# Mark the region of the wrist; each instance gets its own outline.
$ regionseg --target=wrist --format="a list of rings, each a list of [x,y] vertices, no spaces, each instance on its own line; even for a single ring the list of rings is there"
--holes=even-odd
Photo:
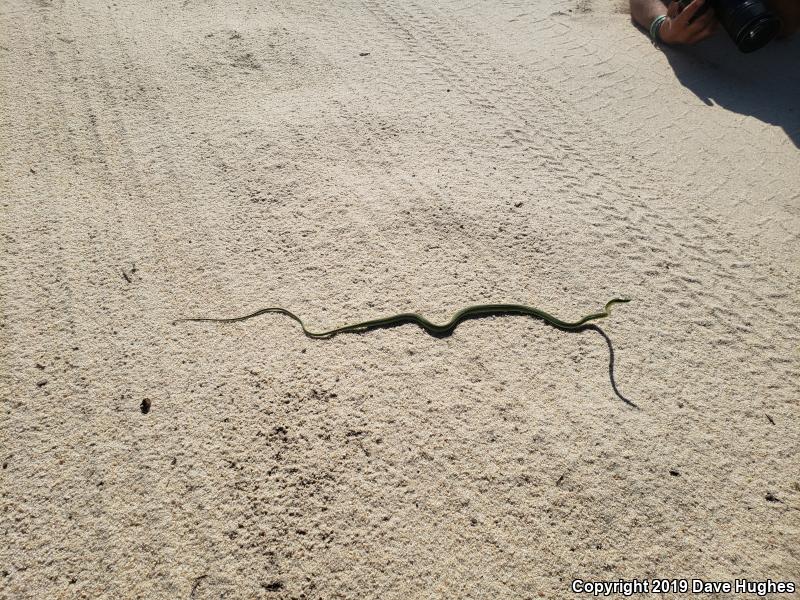
[[[665,41],[661,36],[661,31],[662,27],[667,19],[668,19],[667,15],[659,15],[653,19],[650,25],[649,30],[650,36],[653,43],[657,43],[661,41]]]

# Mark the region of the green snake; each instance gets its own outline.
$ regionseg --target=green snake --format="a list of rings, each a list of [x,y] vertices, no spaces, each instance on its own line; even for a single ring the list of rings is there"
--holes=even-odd
[[[378,328],[391,327],[408,323],[415,323],[432,335],[437,336],[448,336],[461,322],[467,319],[489,316],[510,315],[524,315],[538,318],[557,328],[570,331],[581,329],[589,322],[609,316],[611,305],[629,302],[627,298],[615,298],[607,302],[602,312],[594,313],[572,322],[562,320],[540,309],[518,304],[489,304],[473,305],[456,312],[450,320],[443,324],[436,324],[417,313],[404,313],[343,326],[326,331],[318,332],[309,330],[300,318],[288,310],[278,307],[263,308],[247,315],[230,318],[186,318],[179,321],[212,322],[221,322],[230,323],[244,321],[268,313],[279,313],[288,316],[299,323],[305,335],[314,339],[329,338],[342,333],[356,333]]]
[[[341,333],[361,333],[372,329],[392,327],[409,323],[415,323],[433,336],[443,337],[451,334],[458,324],[467,319],[491,316],[514,315],[523,315],[538,318],[552,326],[562,330],[575,332],[591,328],[602,335],[608,346],[610,355],[609,374],[613,390],[617,396],[630,406],[638,409],[637,405],[619,392],[614,377],[614,352],[611,341],[604,331],[591,322],[609,316],[613,304],[630,302],[628,298],[614,298],[606,303],[602,311],[588,315],[576,321],[564,321],[540,309],[524,305],[514,304],[489,304],[473,305],[456,312],[450,320],[443,324],[436,324],[417,313],[403,313],[387,317],[374,319],[319,332],[309,330],[300,317],[286,309],[279,307],[264,308],[240,317],[223,318],[200,317],[179,319],[178,321],[233,323],[247,320],[268,313],[279,313],[287,316],[299,323],[305,335],[314,339],[330,338]]]

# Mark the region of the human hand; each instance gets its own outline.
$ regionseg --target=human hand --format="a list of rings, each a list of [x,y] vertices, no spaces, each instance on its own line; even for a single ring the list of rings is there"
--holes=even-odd
[[[709,37],[715,32],[718,24],[713,10],[709,9],[692,21],[695,15],[710,0],[693,0],[690,4],[682,9],[680,4],[676,1],[671,2],[668,8],[667,18],[662,24],[658,32],[659,39],[667,44],[693,44]]]

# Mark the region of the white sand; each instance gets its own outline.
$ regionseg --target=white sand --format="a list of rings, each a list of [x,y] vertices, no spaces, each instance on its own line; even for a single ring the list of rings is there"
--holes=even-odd
[[[800,432],[798,426],[798,241],[800,237],[800,39],[774,45],[749,57],[738,54],[724,35],[692,51],[660,52],[607,0],[520,2],[239,1],[131,2],[5,0],[0,6],[2,227],[0,369],[2,397],[0,595],[5,598],[105,598],[568,597],[572,578],[669,577],[800,579]],[[629,408],[610,391],[607,346],[597,333],[566,334],[524,317],[464,322],[449,339],[434,339],[412,325],[322,341],[307,340],[292,320],[274,314],[231,326],[171,322],[181,316],[234,316],[271,304],[289,307],[320,328],[412,309],[439,320],[469,303],[501,301],[536,305],[566,318],[578,318],[620,294],[634,298],[602,325],[616,347],[618,384],[642,409]]]

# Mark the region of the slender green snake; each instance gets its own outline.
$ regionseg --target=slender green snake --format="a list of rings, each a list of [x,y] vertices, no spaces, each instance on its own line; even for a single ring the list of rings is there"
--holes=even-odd
[[[609,316],[611,306],[617,303],[630,302],[625,298],[616,298],[607,302],[602,312],[594,313],[573,322],[564,321],[542,310],[525,305],[513,304],[489,304],[473,305],[456,312],[450,320],[443,324],[436,324],[417,313],[404,313],[343,326],[326,331],[318,332],[310,331],[299,317],[288,310],[278,307],[264,308],[243,316],[230,318],[186,318],[179,321],[212,322],[223,322],[228,323],[244,321],[266,313],[280,313],[290,317],[299,323],[305,335],[315,339],[329,338],[342,333],[356,333],[378,328],[390,327],[408,323],[415,323],[434,336],[444,336],[449,334],[464,320],[478,317],[508,315],[525,315],[538,318],[557,328],[565,330],[578,330],[591,321]]]
[[[341,333],[359,333],[378,328],[391,327],[409,323],[415,323],[433,336],[442,337],[451,334],[458,324],[467,319],[490,316],[513,315],[522,315],[538,318],[556,328],[568,331],[580,331],[586,329],[594,329],[602,335],[607,343],[610,352],[609,373],[612,387],[616,395],[631,407],[639,408],[636,404],[622,395],[617,388],[614,377],[614,351],[610,340],[606,334],[592,322],[609,316],[613,304],[630,302],[628,298],[614,298],[606,303],[602,311],[588,315],[576,321],[564,321],[540,309],[524,305],[514,304],[489,304],[473,305],[456,312],[450,320],[443,324],[436,324],[417,313],[404,313],[382,318],[374,319],[319,332],[309,330],[298,316],[286,309],[279,307],[268,307],[240,317],[222,318],[199,317],[178,319],[180,321],[234,323],[244,321],[268,313],[279,313],[287,316],[299,323],[305,335],[310,338],[317,339],[330,338]]]

